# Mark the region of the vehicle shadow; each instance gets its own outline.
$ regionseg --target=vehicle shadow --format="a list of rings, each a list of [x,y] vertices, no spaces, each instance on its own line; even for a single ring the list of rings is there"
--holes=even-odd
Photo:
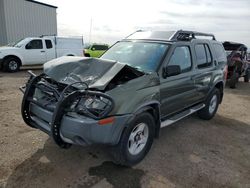
[[[242,122],[219,115],[210,121],[203,121],[194,116],[185,119],[172,126],[162,129],[160,138],[156,139],[151,150],[145,159],[138,165],[132,168],[127,168],[116,165],[112,163],[107,151],[108,148],[101,146],[93,146],[85,148],[74,146],[68,150],[64,150],[57,147],[51,138],[46,140],[43,148],[38,150],[15,168],[9,177],[6,184],[6,188],[21,187],[89,187],[105,181],[101,186],[112,187],[158,187],[162,186],[179,187],[236,187],[249,184],[250,174],[250,151],[249,147],[250,143],[250,125]]]
[[[226,93],[239,95],[241,96],[245,96],[249,97],[250,87],[250,83],[247,83],[245,82],[241,79],[237,84],[235,89],[231,89],[228,85],[227,83],[226,86],[226,87],[224,92]]]
[[[45,141],[44,147],[38,150],[14,169],[12,173],[9,177],[6,184],[6,188],[21,187],[67,187],[79,178],[88,174],[88,169],[92,166],[97,165],[104,161],[110,160],[109,156],[105,155],[105,147],[97,146],[88,147],[84,148],[78,146],[74,146],[67,150],[62,149],[55,145],[54,141],[50,138]]]
[[[55,145],[52,139],[46,139],[43,149],[39,149],[32,155],[16,167],[8,179],[5,188],[24,187],[28,187],[32,188],[37,187],[81,187],[81,188],[93,186],[97,184],[101,186],[116,187],[124,186],[121,187],[141,187],[140,184],[141,177],[144,175],[144,171],[137,169],[129,168],[116,165],[112,162],[107,150],[110,149],[104,146],[98,146],[84,147],[74,146],[68,150],[61,149]]]
[[[163,129],[159,139],[155,141],[150,153],[139,166],[140,168],[153,174],[153,178],[159,181],[164,182],[170,187],[247,187],[250,183],[250,130],[250,124],[245,123],[234,119],[228,118],[218,114],[212,120],[208,121],[201,120],[195,115],[194,115]]]

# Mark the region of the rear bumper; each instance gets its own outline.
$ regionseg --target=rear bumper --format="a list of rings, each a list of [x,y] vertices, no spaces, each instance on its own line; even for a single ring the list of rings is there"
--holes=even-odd
[[[115,115],[113,121],[104,125],[99,125],[99,120],[95,119],[79,114],[75,112],[65,112],[62,110],[64,106],[64,102],[67,103],[70,101],[66,98],[61,101],[59,101],[55,109],[49,109],[40,104],[31,97],[34,92],[34,83],[39,76],[33,78],[27,85],[24,95],[22,105],[22,113],[23,119],[25,123],[32,127],[37,128],[41,130],[54,138],[55,142],[60,146],[60,141],[58,144],[58,138],[55,138],[55,134],[57,135],[57,130],[55,133],[54,129],[56,127],[60,127],[58,132],[62,141],[66,143],[80,145],[84,146],[94,144],[103,144],[114,145],[118,143],[123,130],[125,127],[129,119],[133,116],[132,114],[120,115]]]

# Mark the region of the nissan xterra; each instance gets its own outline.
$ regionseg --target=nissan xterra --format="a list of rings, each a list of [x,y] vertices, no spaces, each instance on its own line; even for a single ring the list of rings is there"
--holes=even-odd
[[[214,35],[189,31],[180,30],[175,32],[165,31],[137,31],[123,40],[116,43],[98,59],[82,57],[63,57],[44,64],[44,72],[37,76],[30,72],[30,78],[26,85],[20,88],[24,93],[21,110],[23,119],[27,125],[42,130],[51,136],[57,145],[63,148],[68,148],[73,144],[81,145],[102,144],[110,145],[116,163],[128,166],[135,165],[143,159],[150,149],[154,139],[158,137],[161,128],[169,125],[191,114],[196,112],[200,118],[207,120],[213,118],[219,105],[222,101],[227,69],[226,70],[227,58],[222,44],[215,39]]]

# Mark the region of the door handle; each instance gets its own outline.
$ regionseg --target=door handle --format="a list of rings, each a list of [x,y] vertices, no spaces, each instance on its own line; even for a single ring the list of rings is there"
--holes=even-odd
[[[41,51],[43,53],[46,51]]]

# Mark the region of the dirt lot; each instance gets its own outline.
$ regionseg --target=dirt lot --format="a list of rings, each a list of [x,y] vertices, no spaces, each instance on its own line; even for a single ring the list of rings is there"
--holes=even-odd
[[[20,114],[20,107],[22,95],[17,88],[25,82],[26,71],[13,74],[0,73],[0,187],[40,187],[44,188],[49,187],[75,187],[80,188],[93,187],[167,187],[250,187],[250,84],[240,82],[237,89],[233,90],[227,88],[225,92],[225,98],[215,118],[210,121],[203,121],[199,119],[194,115],[179,122],[172,126],[162,129],[160,138],[155,141],[151,150],[145,159],[138,165],[133,168],[125,168],[117,166],[112,163],[106,147],[100,146],[96,146],[85,148],[74,146],[68,150],[59,149],[48,136],[40,131],[27,127],[23,121]]]

